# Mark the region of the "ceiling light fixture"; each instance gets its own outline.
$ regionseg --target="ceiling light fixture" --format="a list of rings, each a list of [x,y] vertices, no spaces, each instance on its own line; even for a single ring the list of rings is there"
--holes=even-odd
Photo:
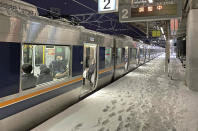
[[[153,0],[148,0],[149,3],[153,3]]]
[[[161,29],[162,34],[164,34],[164,31],[162,26]]]

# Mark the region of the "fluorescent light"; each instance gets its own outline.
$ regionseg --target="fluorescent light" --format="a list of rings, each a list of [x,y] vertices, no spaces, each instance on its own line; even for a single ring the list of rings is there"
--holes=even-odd
[[[163,35],[164,33],[164,31],[162,27],[161,26],[161,31]]]
[[[149,3],[153,3],[153,0],[148,0]]]

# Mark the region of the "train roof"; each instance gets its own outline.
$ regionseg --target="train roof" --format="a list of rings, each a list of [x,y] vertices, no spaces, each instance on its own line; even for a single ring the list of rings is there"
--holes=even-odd
[[[38,16],[39,14],[36,6],[33,5],[19,0],[1,0],[0,3],[0,12],[6,15],[13,16],[23,15],[32,16]]]

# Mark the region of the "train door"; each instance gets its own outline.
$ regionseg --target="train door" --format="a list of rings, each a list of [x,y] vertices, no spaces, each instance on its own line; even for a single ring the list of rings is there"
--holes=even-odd
[[[97,77],[97,45],[95,44],[84,44],[84,49],[83,64],[84,62],[83,67],[83,89],[81,94],[84,95],[90,92],[95,89]]]
[[[146,62],[147,56],[147,50],[148,49],[144,48],[144,64]]]
[[[129,63],[129,53],[128,49],[130,48],[126,47],[125,48],[125,71],[129,70],[128,69]]]
[[[140,47],[138,47],[137,50],[137,65],[140,65]]]
[[[37,45],[33,45],[33,57],[34,55],[33,60],[33,71],[35,76],[38,76],[40,73],[40,66],[41,64],[45,64],[45,55],[44,57],[45,50],[45,46],[41,45],[39,45],[35,46]]]

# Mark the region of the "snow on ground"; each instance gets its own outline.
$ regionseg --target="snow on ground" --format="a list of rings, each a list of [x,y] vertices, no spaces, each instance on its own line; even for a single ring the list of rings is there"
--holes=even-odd
[[[190,91],[185,85],[182,75],[184,75],[184,70],[176,59],[172,59],[176,66],[174,67],[170,66],[175,70],[170,74],[173,80],[164,73],[164,57],[162,56],[146,64],[104,88],[75,105],[67,109],[63,112],[34,129],[32,131],[63,131],[61,130],[68,131],[198,131],[198,93]]]

